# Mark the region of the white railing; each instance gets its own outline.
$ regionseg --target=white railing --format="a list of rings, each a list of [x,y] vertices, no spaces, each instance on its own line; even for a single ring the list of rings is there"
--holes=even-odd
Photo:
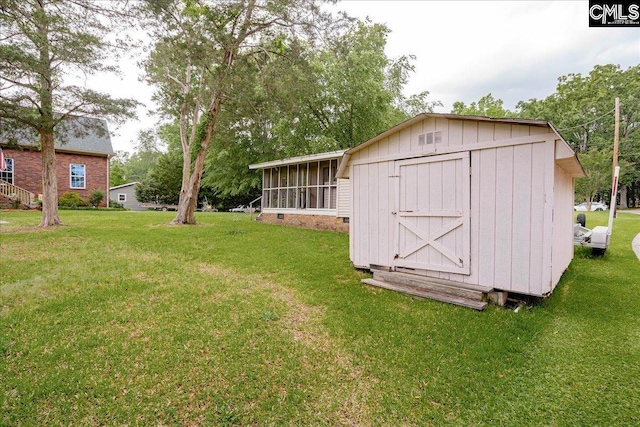
[[[262,196],[259,196],[259,197],[255,199],[249,203],[249,207],[250,219],[252,218],[252,213],[254,212],[253,205],[256,202],[262,199]]]
[[[3,180],[0,180],[0,193],[8,198],[16,200],[19,199],[22,204],[30,207],[35,199],[35,194],[7,182]]]

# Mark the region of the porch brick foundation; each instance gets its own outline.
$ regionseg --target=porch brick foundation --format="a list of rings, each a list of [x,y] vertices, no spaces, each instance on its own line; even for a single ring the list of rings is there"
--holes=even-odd
[[[304,228],[327,230],[331,230],[345,233],[349,233],[349,223],[343,221],[343,218],[338,218],[333,216],[309,215],[284,214],[282,219],[278,219],[278,214],[272,213],[261,213],[256,220],[266,223],[271,224],[294,226]]]

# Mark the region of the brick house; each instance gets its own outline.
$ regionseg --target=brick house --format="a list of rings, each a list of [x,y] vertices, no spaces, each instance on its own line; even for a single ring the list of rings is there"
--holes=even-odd
[[[107,207],[109,191],[109,160],[114,154],[106,121],[92,118],[75,118],[72,124],[58,130],[64,135],[55,139],[57,169],[56,167],[58,196],[68,192],[76,192],[86,201],[93,191],[100,190],[106,195],[102,205]],[[7,168],[0,172],[0,195],[6,203],[8,196],[29,193],[25,197],[31,202],[42,197],[42,162],[38,134],[30,138],[22,137],[10,142],[4,135],[0,135],[0,148],[2,148]]]

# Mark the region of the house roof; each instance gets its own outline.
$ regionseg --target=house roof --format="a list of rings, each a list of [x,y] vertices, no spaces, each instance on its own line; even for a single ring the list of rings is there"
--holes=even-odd
[[[343,177],[351,155],[399,131],[428,118],[443,118],[453,120],[466,120],[499,123],[518,124],[543,127],[552,129],[557,136],[563,143],[563,148],[556,154],[562,156],[557,159],[562,167],[571,173],[574,177],[584,177],[586,174],[574,151],[550,122],[539,120],[516,118],[494,118],[479,116],[469,116],[453,114],[439,113],[422,113],[391,128],[359,145],[346,150],[344,154],[344,160],[340,165],[336,177]]]
[[[444,118],[454,120],[466,120],[481,121],[499,123],[521,124],[544,127],[550,126],[548,122],[540,120],[513,118],[494,118],[479,116],[469,116],[453,114],[439,113],[422,113],[397,125],[359,145],[351,148],[346,151],[346,154],[352,154],[387,137],[388,136],[427,118]]]
[[[140,183],[141,182],[131,182],[129,183],[128,183],[116,186],[110,187],[109,190],[114,190],[126,187],[133,186],[134,186]]]
[[[273,167],[282,166],[301,163],[333,159],[337,158],[341,158],[347,150],[339,150],[335,151],[321,153],[282,159],[272,161],[249,165],[249,169],[263,169]]]
[[[81,117],[74,117],[69,120],[60,123],[56,128],[55,147],[57,151],[72,152],[105,155],[111,155],[115,154],[112,146],[109,132],[106,120],[97,118]],[[16,144],[25,147],[35,147],[39,146],[39,135],[25,131],[13,137]],[[0,131],[0,142],[6,143],[10,139],[6,132]]]

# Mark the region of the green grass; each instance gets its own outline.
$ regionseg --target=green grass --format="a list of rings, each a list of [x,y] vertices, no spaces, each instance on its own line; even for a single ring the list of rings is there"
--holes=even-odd
[[[640,230],[640,216],[620,212],[615,222],[612,245],[603,258],[592,258],[588,249],[580,248],[553,295],[546,301],[517,311],[492,306],[481,312],[364,287],[359,280],[365,276],[352,268],[348,255],[348,235],[251,223],[246,215],[202,213],[195,227],[165,225],[174,214],[157,212],[107,212],[61,211],[61,219],[68,225],[50,230],[37,229],[38,212],[0,212],[0,250],[0,425],[148,426],[273,425],[433,426],[536,425],[563,426],[640,425],[640,262],[631,250],[631,240]],[[588,213],[587,226],[606,223],[606,213]]]

